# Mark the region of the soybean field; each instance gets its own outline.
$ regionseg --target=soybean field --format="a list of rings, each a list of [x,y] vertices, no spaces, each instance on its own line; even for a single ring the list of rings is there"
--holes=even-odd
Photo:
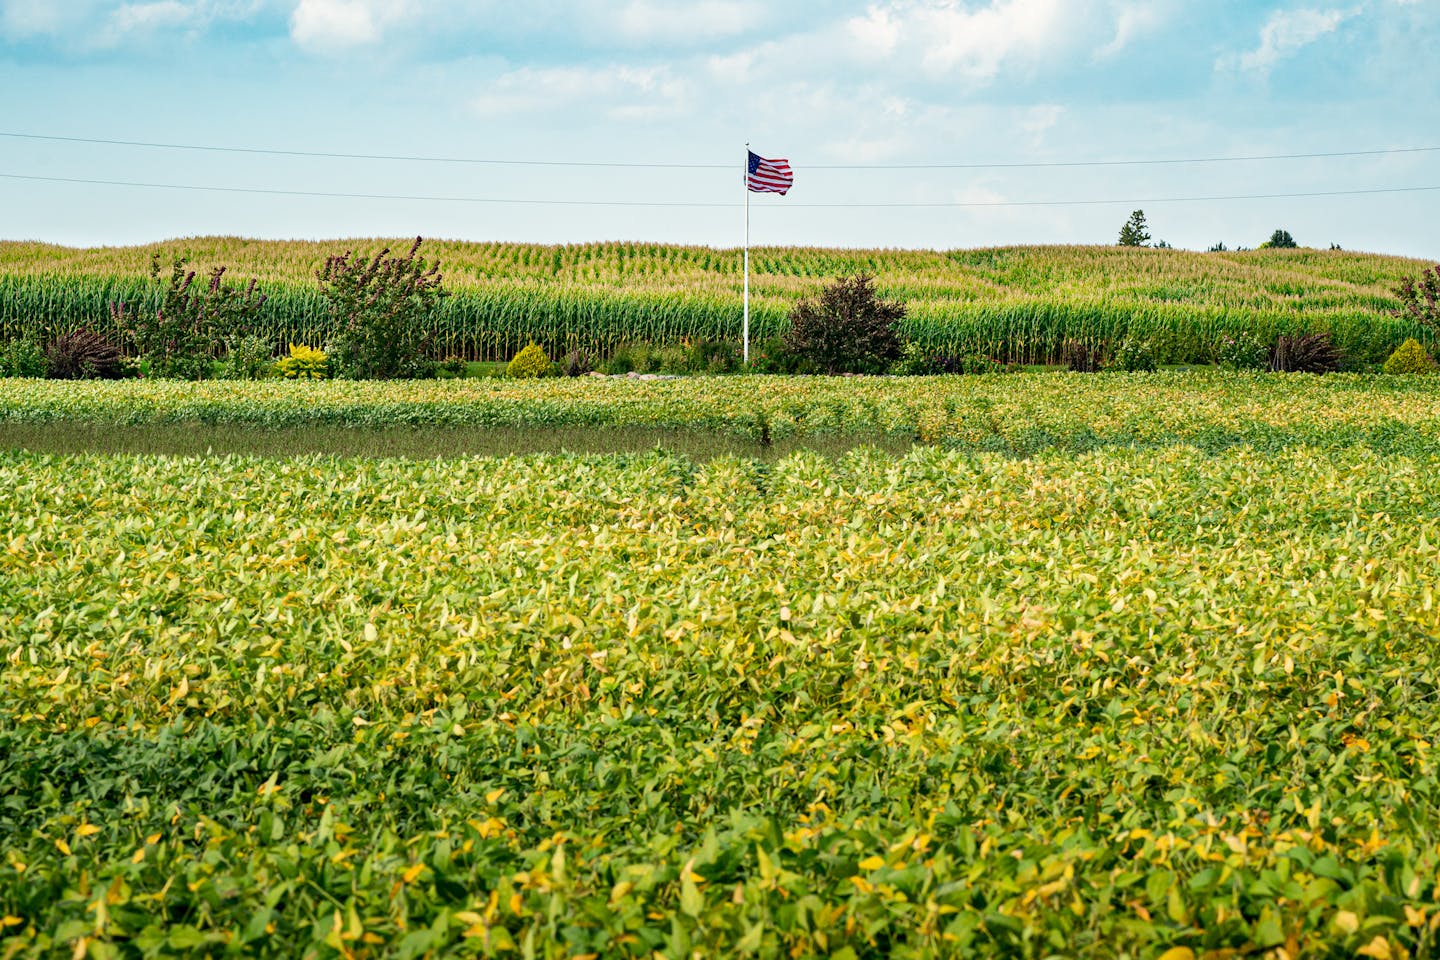
[[[42,424],[326,423],[351,429],[445,423],[676,425],[745,432],[757,405],[780,433],[846,431],[862,424],[936,437],[909,452],[693,460],[667,453],[439,459],[0,454],[0,957],[574,957],[1435,956],[1440,914],[1439,630],[1440,464],[1435,378],[1049,374],[916,380],[776,378],[753,406],[723,378],[648,383],[368,384],[17,383],[3,395],[6,422]]]

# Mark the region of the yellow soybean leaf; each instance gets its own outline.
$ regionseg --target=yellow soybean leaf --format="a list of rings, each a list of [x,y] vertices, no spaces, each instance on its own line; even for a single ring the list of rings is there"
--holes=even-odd
[[[57,839],[55,843],[56,848],[65,856],[71,856],[71,849],[66,841],[62,839]]]
[[[100,828],[93,824],[84,824],[78,828],[76,832],[79,837],[87,837],[95,835],[101,832]]]
[[[1186,946],[1176,946],[1170,948],[1160,955],[1156,960],[1195,960],[1195,954],[1192,949]]]
[[[1390,960],[1392,954],[1390,946],[1384,937],[1377,935],[1368,944],[1358,949],[1357,954],[1373,958],[1377,960]]]
[[[407,884],[414,882],[420,876],[424,869],[423,863],[416,863],[404,871],[402,875],[402,881]]]
[[[858,865],[862,870],[871,871],[884,867],[885,863],[884,859],[878,856],[872,856],[860,861]]]

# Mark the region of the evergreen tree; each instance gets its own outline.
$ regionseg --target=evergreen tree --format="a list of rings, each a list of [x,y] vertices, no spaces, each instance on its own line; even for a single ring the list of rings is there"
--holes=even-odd
[[[1281,229],[1276,229],[1265,243],[1261,244],[1261,249],[1296,249],[1298,245],[1292,236],[1287,230]]]
[[[1151,237],[1148,231],[1145,216],[1142,210],[1135,210],[1120,231],[1118,242],[1119,246],[1136,247],[1142,247],[1147,245]]]

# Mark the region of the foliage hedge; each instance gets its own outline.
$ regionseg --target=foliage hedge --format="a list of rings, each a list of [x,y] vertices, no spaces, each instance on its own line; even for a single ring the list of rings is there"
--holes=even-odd
[[[119,383],[0,381],[0,422],[199,423],[269,426],[337,425],[350,427],[455,426],[641,427],[699,429],[758,440],[824,435],[875,434],[971,449],[1023,455],[1054,449],[1075,453],[1115,446],[1143,449],[1180,444],[1218,451],[1241,445],[1272,451],[1299,445],[1330,449],[1361,445],[1388,452],[1418,454],[1440,451],[1440,378],[1385,379],[1349,374],[1319,376],[1205,372],[1079,376],[1027,373],[1000,377],[835,378],[735,377],[651,381],[554,378],[525,381],[494,379],[387,382],[324,381],[300,384],[276,380],[244,382],[123,381]]]
[[[1326,331],[1357,362],[1380,363],[1409,335],[1433,348],[1434,328],[1417,315],[1396,316],[1396,286],[1427,262],[1344,251],[1282,250],[1211,253],[1105,247],[1013,247],[942,251],[757,248],[752,251],[752,346],[786,333],[791,308],[835,278],[864,272],[878,277],[877,293],[908,305],[902,332],[929,352],[954,356],[981,355],[1005,362],[1034,363],[1056,361],[1067,339],[1117,344],[1128,335],[1152,343],[1159,364],[1209,362],[1222,336],[1248,332],[1268,344],[1281,334]],[[447,265],[446,287],[453,293],[437,304],[428,323],[431,356],[506,361],[533,339],[554,358],[579,349],[601,360],[626,343],[643,342],[657,346],[708,339],[738,342],[742,280],[740,251],[630,243],[553,246],[427,242],[426,248]],[[108,330],[108,303],[123,300],[153,311],[160,295],[143,278],[153,252],[182,253],[198,264],[228,263],[238,276],[257,277],[269,297],[256,332],[274,343],[329,343],[343,332],[314,282],[315,272],[337,248],[336,241],[268,242],[210,237],[140,247],[76,250],[40,244],[0,242],[0,336],[44,340],[83,325]]]

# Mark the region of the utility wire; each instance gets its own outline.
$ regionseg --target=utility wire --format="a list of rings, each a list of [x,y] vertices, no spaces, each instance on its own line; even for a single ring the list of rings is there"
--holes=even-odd
[[[734,169],[734,164],[613,161],[527,160],[407,155],[369,154],[257,148],[57,136],[0,131],[0,137],[44,141],[227,153],[337,159],[533,167],[564,167],[658,169]],[[893,164],[805,164],[807,170],[863,170],[1020,169],[1168,165],[1381,156],[1440,152],[1440,146],[1307,153],[1183,158],[973,163],[948,162]]]
[[[550,199],[529,199],[357,193],[215,186],[76,178],[67,178],[0,173],[0,178],[17,180],[178,190],[325,198],[520,205],[621,207],[737,207],[736,203],[699,202],[566,200]]]
[[[738,208],[741,204],[734,202],[529,199],[358,193],[216,186],[46,176],[0,173],[0,178],[23,181],[248,194],[323,198],[517,205],[605,207]],[[776,202],[773,206],[778,209],[790,207],[842,209],[857,208],[966,208],[1076,206],[1312,198],[1429,192],[1440,191],[1440,186],[1404,187],[1260,194],[1161,197],[1146,199],[1133,198],[1018,201],[865,202]]]
[[[585,161],[488,159],[457,157],[349,153],[185,144],[54,136],[7,132],[0,131],[0,137],[61,142],[126,146],[195,151],[334,159],[389,161],[531,167],[588,167],[653,169],[669,168],[690,169],[732,169],[740,165],[681,163]]]

